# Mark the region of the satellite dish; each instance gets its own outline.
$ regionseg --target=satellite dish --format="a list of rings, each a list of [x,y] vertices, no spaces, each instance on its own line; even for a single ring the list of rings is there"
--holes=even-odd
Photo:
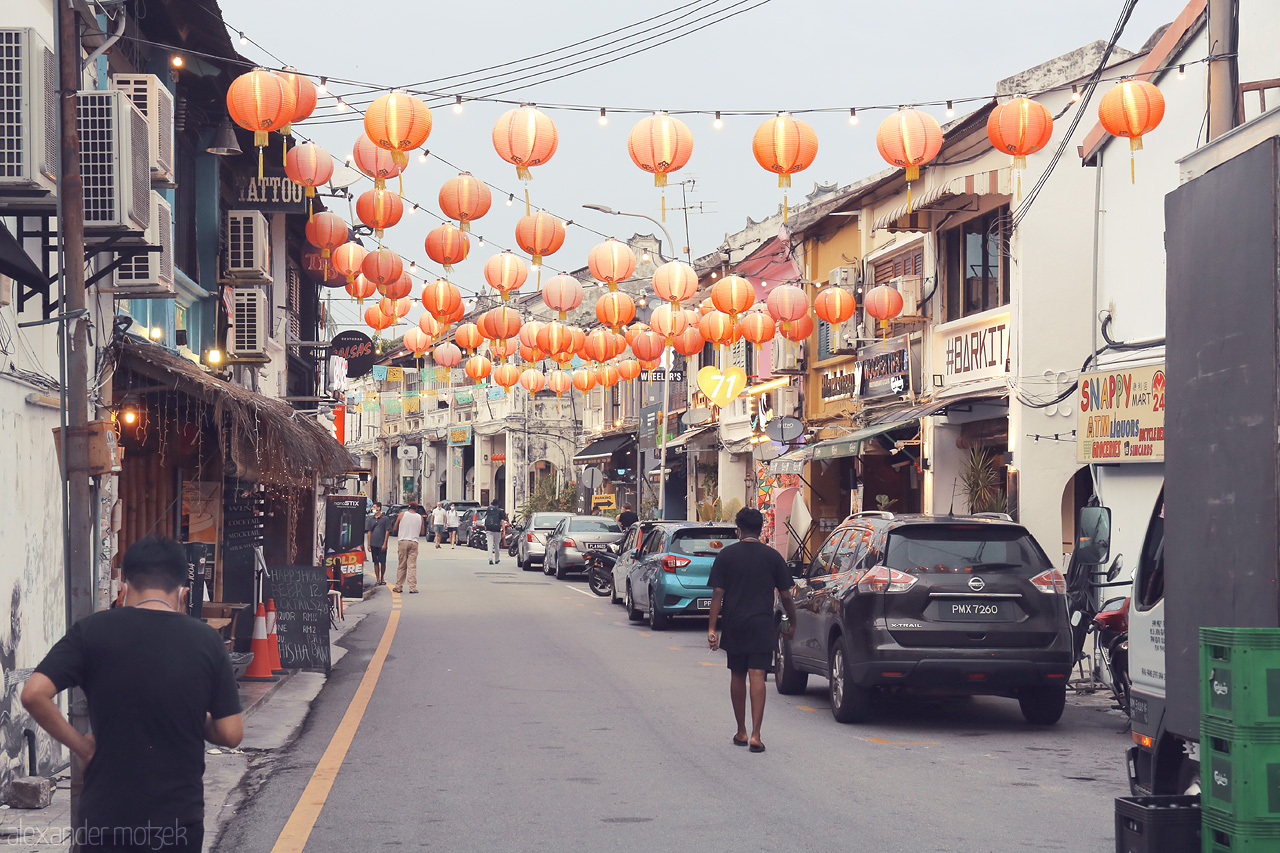
[[[791,417],[775,418],[767,424],[764,430],[765,434],[775,441],[787,443],[794,440],[802,435],[804,428],[802,422],[798,419]]]
[[[598,469],[593,467],[584,468],[580,479],[583,485],[594,490],[602,484],[603,480],[602,472]]]
[[[757,462],[767,462],[771,461],[779,456],[779,452],[773,441],[766,441],[753,445],[753,456]]]
[[[332,189],[344,189],[356,183],[365,177],[362,173],[346,165],[337,164],[334,168],[328,184]]]
[[[698,426],[706,423],[712,418],[712,411],[708,408],[695,408],[687,411],[682,417],[682,422],[687,426]]]

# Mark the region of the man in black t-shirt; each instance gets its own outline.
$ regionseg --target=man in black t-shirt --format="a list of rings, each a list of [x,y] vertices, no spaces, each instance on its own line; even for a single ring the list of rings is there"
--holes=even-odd
[[[635,513],[630,504],[624,504],[621,512],[618,516],[617,520],[621,528],[625,531],[638,521],[638,515]]]
[[[738,729],[732,740],[735,745],[748,746],[753,753],[766,751],[760,735],[766,695],[765,680],[777,639],[778,629],[774,622],[774,595],[776,591],[791,627],[782,632],[789,640],[794,634],[795,611],[791,591],[793,582],[785,561],[778,552],[758,541],[764,522],[759,510],[744,508],[738,512],[735,521],[740,537],[738,542],[723,549],[712,564],[709,583],[714,589],[710,612],[708,642],[711,649],[725,648],[731,673],[731,698]],[[752,731],[748,739],[745,718],[748,673],[750,677]],[[717,620],[723,611],[723,638],[717,635]]]
[[[203,842],[205,741],[223,746],[237,747],[243,734],[240,703],[230,659],[216,630],[185,613],[187,567],[184,547],[170,539],[147,538],[132,545],[124,555],[121,574],[124,590],[123,606],[93,614],[75,623],[40,663],[26,683],[20,697],[25,708],[52,737],[69,748],[84,767],[84,788],[72,826],[83,851],[200,851]],[[65,718],[53,700],[58,691],[81,686],[87,699],[92,734],[80,734]]]

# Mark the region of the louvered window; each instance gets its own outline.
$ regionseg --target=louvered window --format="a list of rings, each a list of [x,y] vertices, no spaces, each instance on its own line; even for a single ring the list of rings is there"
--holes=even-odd
[[[287,277],[288,287],[288,323],[291,340],[301,340],[301,322],[302,290],[303,286],[302,277],[297,269],[291,267],[288,271]]]

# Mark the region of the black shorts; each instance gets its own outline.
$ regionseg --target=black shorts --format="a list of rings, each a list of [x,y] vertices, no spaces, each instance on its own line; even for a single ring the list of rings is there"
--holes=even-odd
[[[386,564],[387,548],[370,547],[372,563]]]
[[[741,675],[746,674],[748,670],[755,669],[768,671],[772,665],[772,653],[757,653],[739,654],[727,653],[727,665],[732,673]]]

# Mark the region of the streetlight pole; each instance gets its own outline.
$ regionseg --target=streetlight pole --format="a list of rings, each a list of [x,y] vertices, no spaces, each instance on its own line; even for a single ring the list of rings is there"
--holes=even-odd
[[[664,370],[662,420],[662,435],[660,443],[658,506],[659,519],[665,519],[666,463],[667,431],[666,422],[669,415],[670,397],[670,382],[671,366],[669,363]],[[656,225],[666,237],[668,246],[675,246],[670,234],[662,222],[646,214],[618,211],[604,205],[584,204],[585,208],[612,215],[629,216],[648,220]],[[637,457],[639,457],[639,447],[637,447]],[[639,494],[639,489],[637,489],[637,501]],[[657,253],[660,259],[662,253]]]

